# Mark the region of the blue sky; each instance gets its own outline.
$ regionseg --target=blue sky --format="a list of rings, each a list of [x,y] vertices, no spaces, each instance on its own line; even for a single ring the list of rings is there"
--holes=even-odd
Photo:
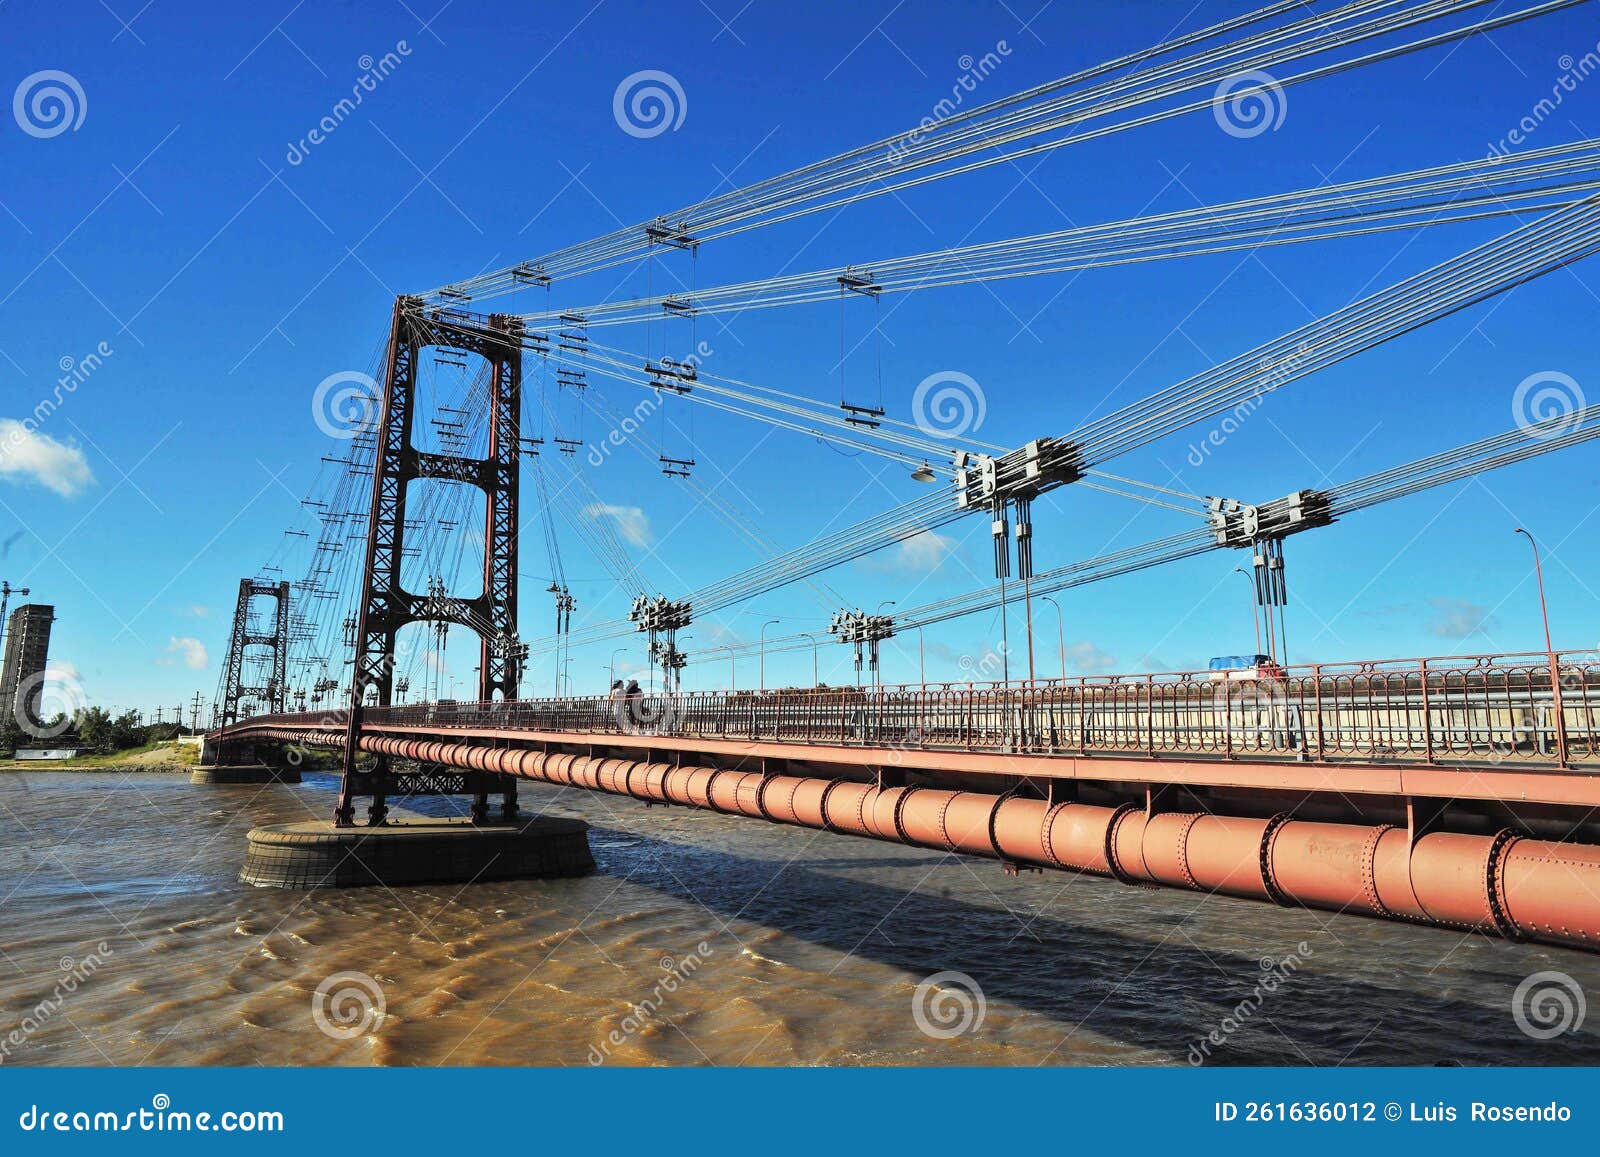
[[[277,552],[329,445],[312,416],[312,391],[331,373],[374,370],[393,297],[522,260],[912,126],[952,87],[966,58],[1007,47],[980,95],[996,97],[1238,12],[1245,4],[905,3],[700,3],[220,5],[11,1],[0,8],[0,76],[5,94],[42,69],[66,72],[82,87],[82,124],[47,138],[0,119],[0,421],[22,419],[55,390],[62,366],[107,350],[43,425],[32,457],[0,470],[0,576],[59,608],[54,650],[96,702],[151,707],[214,688],[238,581]],[[695,262],[698,285],[849,263],[1481,157],[1600,39],[1592,5],[1473,41],[1292,89],[1277,130],[1240,140],[1202,113],[706,246]],[[970,375],[985,391],[984,440],[1015,445],[1145,395],[1510,227],[1498,222],[911,296],[895,300],[883,326],[883,400],[904,418],[917,382],[946,369]],[[1537,649],[1543,643],[1522,524],[1543,541],[1556,646],[1589,649],[1599,641],[1592,446],[1367,512],[1290,542],[1290,649],[1296,661]],[[1261,499],[1362,474],[1511,427],[1516,384],[1546,370],[1598,389],[1593,343],[1600,276],[1590,262],[1280,390],[1203,468],[1189,466],[1183,436],[1118,459],[1113,469],[1203,493]],[[918,495],[901,468],[728,417],[697,413],[691,442],[681,405],[664,439],[785,547]],[[1251,645],[1239,555],[1222,553],[1063,595],[1071,670],[1183,669]],[[590,476],[605,503],[640,511],[638,568],[669,596],[755,563],[759,557],[645,463],[621,457]],[[711,371],[826,398],[838,396],[839,310],[823,304],[698,324]],[[986,527],[979,519],[947,530],[949,543],[842,568],[828,579],[855,603],[913,605],[981,584],[989,570]],[[1183,516],[1069,488],[1036,510],[1038,566],[1058,565],[1186,528]],[[612,113],[617,84],[643,68],[671,72],[686,95],[681,126],[648,139],[623,133]],[[823,610],[790,590],[690,630],[690,654],[725,640],[826,626]],[[928,633],[928,677],[955,678],[1000,635],[995,615],[979,615]],[[567,534],[563,547],[582,622],[618,618],[632,598]],[[1600,132],[1600,91],[1579,85],[1529,141],[1551,145]],[[523,635],[549,619],[543,539],[530,510],[524,520]],[[296,147],[377,56],[403,60],[320,145]],[[645,289],[641,270],[572,286],[572,303]],[[573,685],[601,684],[613,644],[574,654]],[[915,636],[889,648],[887,679],[917,678]],[[768,682],[809,680],[810,654],[771,658]],[[1054,673],[1054,612],[1040,608],[1040,673]],[[727,659],[690,667],[689,687],[725,684]],[[876,395],[876,366],[862,353],[846,373]],[[464,686],[474,659],[455,639],[447,661]],[[847,651],[824,648],[824,679],[846,676]],[[534,691],[551,685],[548,658],[529,672]]]

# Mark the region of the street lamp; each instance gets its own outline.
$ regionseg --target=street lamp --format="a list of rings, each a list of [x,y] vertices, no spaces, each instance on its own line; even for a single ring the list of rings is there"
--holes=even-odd
[[[759,691],[764,694],[765,686],[764,670],[765,644],[765,631],[768,626],[782,623],[778,618],[763,623],[760,629],[760,642],[758,650],[759,658]]]
[[[1549,664],[1558,761],[1564,767],[1567,763],[1567,746],[1564,719],[1564,709],[1557,661],[1550,634],[1547,605],[1542,579],[1542,569],[1538,544],[1531,534],[1519,526],[1514,532],[1527,538],[1533,551],[1537,587]]]
[[[1235,567],[1233,572],[1238,573],[1245,577],[1250,587],[1250,601],[1253,625],[1255,633],[1256,653],[1261,654],[1260,618],[1258,613],[1256,585],[1253,576],[1241,567]]]
[[[1061,670],[1061,676],[1064,681],[1067,676],[1067,671],[1065,659],[1064,638],[1064,617],[1061,606],[1053,596],[1043,595],[1040,600],[1048,602],[1056,609],[1058,617],[1058,653]]]
[[[1533,551],[1537,587],[1539,598],[1547,653],[1553,656],[1553,652],[1545,594],[1542,579],[1542,571],[1539,548],[1531,533],[1519,527],[1514,532],[1527,538]]]
[[[614,685],[616,681],[615,672],[615,661],[616,655],[627,650],[627,646],[622,646],[614,649],[610,657],[608,664],[609,677],[608,682],[608,688]]]

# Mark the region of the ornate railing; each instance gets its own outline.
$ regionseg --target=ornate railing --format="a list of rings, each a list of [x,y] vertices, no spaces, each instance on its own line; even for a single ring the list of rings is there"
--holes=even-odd
[[[1050,755],[1196,756],[1444,764],[1519,762],[1568,766],[1600,761],[1600,652],[1567,652],[1376,661],[1275,669],[1255,679],[1224,671],[1080,677],[1005,684],[916,684],[861,688],[781,689],[763,692],[697,692],[614,700],[604,696],[364,708],[366,726],[512,730],[568,734],[611,734]],[[274,726],[341,728],[344,714],[310,712],[270,717]]]

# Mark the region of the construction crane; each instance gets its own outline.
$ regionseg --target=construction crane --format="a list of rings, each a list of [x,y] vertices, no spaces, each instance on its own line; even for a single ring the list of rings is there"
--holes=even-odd
[[[14,594],[24,597],[30,596],[31,592],[30,588],[13,588],[8,581],[0,581],[0,656],[4,655],[4,643],[8,621],[7,617],[9,600],[10,596]]]

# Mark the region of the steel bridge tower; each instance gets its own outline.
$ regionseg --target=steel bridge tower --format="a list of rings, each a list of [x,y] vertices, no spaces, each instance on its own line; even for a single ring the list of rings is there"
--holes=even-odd
[[[516,699],[523,651],[517,633],[518,470],[520,447],[522,332],[518,319],[492,314],[486,332],[439,325],[425,315],[420,298],[402,296],[396,299],[378,413],[369,523],[355,638],[355,650],[341,787],[334,817],[337,827],[354,823],[355,796],[371,796],[368,823],[383,823],[389,794],[473,794],[473,821],[487,820],[489,792],[501,793],[507,819],[517,813],[515,777],[438,769],[404,777],[391,771],[387,756],[375,756],[370,770],[356,769],[356,749],[362,713],[371,698],[379,707],[393,704],[396,635],[403,626],[421,621],[458,624],[480,636],[479,697],[483,701]],[[435,591],[420,595],[404,589],[400,572],[405,551],[407,487],[413,480],[441,480],[475,485],[486,494],[483,592],[475,598],[453,598]],[[443,345],[482,357],[491,367],[487,456],[481,459],[419,450],[413,445],[418,358],[425,348]]]
[[[223,688],[218,707],[218,724],[223,727],[238,721],[240,700],[255,699],[267,703],[272,714],[284,712],[287,693],[286,672],[290,610],[290,585],[287,581],[275,583],[255,578],[241,579],[225,667]],[[273,651],[271,673],[265,686],[243,686],[243,667],[246,649],[253,646],[268,647]],[[255,597],[269,597],[276,600],[271,632],[253,632],[250,628],[249,614],[251,602]]]

